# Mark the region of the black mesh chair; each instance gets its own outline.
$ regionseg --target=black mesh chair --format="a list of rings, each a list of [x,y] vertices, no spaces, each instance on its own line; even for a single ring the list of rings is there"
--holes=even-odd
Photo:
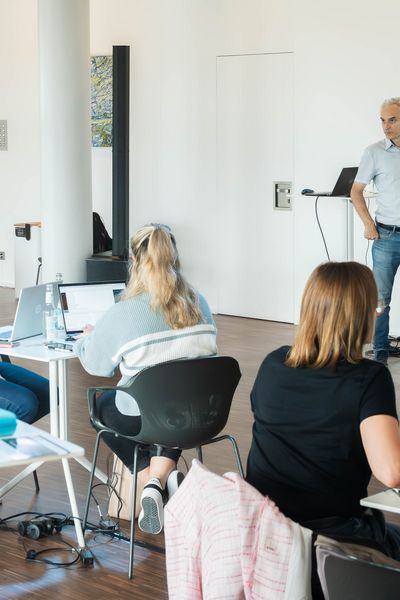
[[[243,469],[236,441],[230,434],[218,435],[225,426],[228,419],[233,396],[241,376],[239,366],[236,360],[230,357],[217,356],[173,361],[155,365],[141,371],[125,387],[92,387],[88,389],[88,401],[91,424],[98,430],[95,446],[91,473],[83,523],[84,531],[86,526],[92,487],[101,436],[107,432],[119,436],[119,432],[109,428],[101,420],[98,413],[96,400],[99,393],[109,390],[121,390],[132,396],[139,406],[141,421],[141,430],[133,436],[120,435],[137,443],[133,457],[132,493],[129,568],[129,579],[133,574],[133,554],[135,538],[136,486],[137,482],[137,455],[140,447],[152,445],[157,447],[157,454],[161,452],[162,448],[196,449],[199,460],[203,460],[202,451],[203,446],[226,440],[231,443],[240,475],[244,476]]]
[[[400,585],[400,562],[394,560],[374,548],[354,543],[348,544],[343,544],[339,547],[330,546],[325,543],[322,547],[317,545],[316,552],[319,578],[321,583],[325,600],[397,600],[400,595],[399,589]]]

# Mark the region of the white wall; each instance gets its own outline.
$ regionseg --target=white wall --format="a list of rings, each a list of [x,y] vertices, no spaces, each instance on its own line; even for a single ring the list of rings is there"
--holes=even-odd
[[[0,285],[14,286],[14,224],[20,222],[32,222],[40,220],[41,214],[39,187],[40,172],[39,139],[39,86],[38,63],[37,18],[36,0],[20,0],[16,2],[9,0],[0,0],[0,11],[2,23],[2,32],[0,36],[0,71],[1,75],[0,96],[0,118],[8,121],[8,151],[0,151],[0,250],[6,251],[6,261],[0,261]]]
[[[363,147],[383,137],[379,122],[379,109],[383,98],[399,95],[399,68],[395,38],[395,22],[400,16],[400,5],[394,0],[384,0],[380,8],[384,13],[393,15],[394,21],[390,18],[385,28],[378,27],[373,1],[354,0],[350,3],[343,0],[334,2],[307,0],[295,8],[297,25],[293,32],[296,62],[295,75],[295,168],[297,193],[303,188],[328,189],[333,185],[341,168],[358,164]],[[297,273],[295,286],[298,305],[306,277],[314,266],[325,258],[323,246],[313,214],[313,203],[310,198],[299,197],[296,203],[295,238]],[[332,258],[338,260],[345,259],[345,242],[344,238],[345,214],[342,201],[331,199],[320,199],[320,213]],[[363,261],[363,251],[355,257]]]
[[[384,0],[379,14],[387,15],[383,26],[377,26],[376,5],[362,0],[328,2],[324,0],[245,0],[91,0],[91,50],[93,54],[111,53],[113,43],[131,45],[131,187],[130,230],[149,220],[170,222],[176,232],[186,272],[190,280],[204,292],[216,310],[218,282],[214,266],[218,225],[216,221],[216,160],[215,135],[216,113],[216,56],[223,54],[294,51],[295,63],[295,258],[296,307],[307,276],[315,265],[326,258],[314,217],[313,200],[298,195],[303,187],[328,188],[333,185],[341,168],[357,164],[364,146],[382,137],[379,125],[379,106],[382,98],[400,94],[397,34],[400,6],[397,0]],[[9,44],[16,52],[0,52],[0,65],[9,75],[8,104],[2,110],[3,94],[0,95],[0,117],[18,123],[23,118],[22,144],[14,151],[15,133],[10,131],[10,152],[0,154],[1,206],[3,215],[8,206],[14,211],[10,223],[16,220],[16,212],[24,213],[18,219],[38,218],[40,211],[38,184],[37,58],[35,1],[31,0],[0,0],[2,11],[19,31],[18,42],[10,33],[15,27],[5,27]],[[320,199],[320,213],[333,259],[345,259],[345,213],[343,201]],[[111,216],[105,214],[110,179],[106,154],[94,154],[94,202],[109,227]],[[2,220],[0,224],[1,246],[12,247],[11,233]],[[0,267],[0,284],[13,281],[13,268]],[[22,101],[24,111],[17,108]]]

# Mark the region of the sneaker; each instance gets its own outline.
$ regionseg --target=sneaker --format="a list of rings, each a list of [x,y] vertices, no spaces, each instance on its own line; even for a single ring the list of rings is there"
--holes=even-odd
[[[177,470],[173,470],[169,475],[167,480],[167,484],[166,485],[168,494],[168,498],[171,498],[181,484],[184,479],[184,475],[181,471]]]
[[[388,352],[385,350],[378,350],[374,355],[374,360],[383,364],[386,366],[387,366],[388,362]]]
[[[154,534],[160,533],[163,527],[164,521],[164,509],[163,511],[165,493],[159,480],[155,478],[153,478],[144,486],[141,497],[141,511],[138,520],[138,527],[144,532]]]

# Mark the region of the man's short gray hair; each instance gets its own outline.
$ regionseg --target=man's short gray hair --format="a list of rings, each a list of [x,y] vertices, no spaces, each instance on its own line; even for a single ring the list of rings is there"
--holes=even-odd
[[[395,105],[400,106],[400,97],[394,97],[384,100],[384,101],[381,108],[383,108],[389,105]]]

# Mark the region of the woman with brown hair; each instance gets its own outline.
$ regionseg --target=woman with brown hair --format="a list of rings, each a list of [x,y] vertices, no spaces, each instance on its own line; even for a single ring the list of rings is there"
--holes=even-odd
[[[144,367],[171,360],[216,354],[216,330],[210,309],[204,297],[193,289],[182,275],[175,239],[168,226],[159,224],[151,224],[138,230],[131,240],[132,268],[128,284],[123,296],[96,324],[95,328],[76,342],[75,349],[84,368],[91,374],[103,376],[112,376],[119,365],[122,376],[119,385],[124,385]],[[180,451],[164,449],[161,456],[155,456],[155,449],[138,452],[138,495],[140,499],[138,525],[144,532],[159,533],[163,526],[163,505],[168,494],[172,494],[179,483],[179,472],[175,470]],[[103,422],[123,433],[133,435],[140,427],[140,414],[136,403],[131,396],[120,391],[104,393],[99,399],[99,411]],[[128,468],[132,469],[134,442],[106,433],[103,439]]]
[[[260,367],[251,395],[251,402],[254,415],[253,438],[247,466],[247,481],[274,500],[285,515],[314,531],[335,535],[364,538],[377,541],[392,558],[400,559],[400,530],[394,525],[386,525],[382,513],[360,507],[360,498],[365,497],[372,472],[385,486],[400,486],[400,442],[393,381],[387,368],[380,363],[363,358],[363,345],[370,342],[373,334],[378,297],[373,275],[369,268],[354,262],[329,262],[316,268],[308,280],[302,300],[300,322],[293,346],[280,348],[267,356]]]

